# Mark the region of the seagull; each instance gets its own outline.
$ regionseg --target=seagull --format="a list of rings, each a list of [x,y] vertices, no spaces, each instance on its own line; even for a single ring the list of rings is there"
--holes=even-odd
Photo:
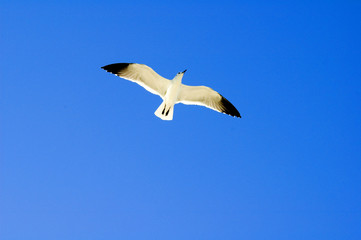
[[[163,99],[162,103],[154,113],[158,117],[163,120],[173,120],[174,104],[181,103],[188,105],[200,105],[231,116],[241,118],[241,116],[237,109],[225,98],[222,95],[210,88],[205,86],[190,86],[182,84],[182,79],[184,74],[187,70],[180,72],[171,80],[165,78],[156,73],[153,69],[146,65],[134,63],[115,63],[100,67],[103,69],[124,79],[137,83],[148,91],[156,95],[158,95]]]

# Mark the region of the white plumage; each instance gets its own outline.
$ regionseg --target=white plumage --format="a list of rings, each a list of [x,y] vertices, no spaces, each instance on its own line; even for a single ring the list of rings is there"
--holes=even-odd
[[[217,111],[236,117],[241,117],[237,109],[225,98],[217,92],[210,88],[205,86],[190,86],[182,84],[182,79],[186,70],[177,74],[172,80],[164,78],[158,74],[151,68],[143,64],[129,63],[114,63],[101,68],[120,77],[136,83],[143,87],[150,92],[159,96],[164,100],[155,112],[155,115],[164,120],[173,120],[174,105],[177,103],[181,103],[191,105],[197,105],[204,106]]]

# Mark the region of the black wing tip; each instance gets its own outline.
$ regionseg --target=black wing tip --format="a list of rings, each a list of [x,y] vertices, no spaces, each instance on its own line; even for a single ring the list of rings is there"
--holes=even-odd
[[[101,68],[108,72],[115,74],[117,74],[125,69],[131,64],[133,63],[116,63],[112,64],[106,65],[102,67]]]
[[[237,109],[236,109],[232,103],[231,103],[225,98],[221,95],[222,99],[221,98],[222,112],[231,116],[241,118],[241,116]]]

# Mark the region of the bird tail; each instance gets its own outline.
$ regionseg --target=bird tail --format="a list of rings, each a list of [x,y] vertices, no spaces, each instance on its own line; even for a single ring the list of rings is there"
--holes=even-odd
[[[174,105],[168,106],[167,107],[165,101],[162,102],[162,103],[155,112],[154,114],[158,117],[162,119],[163,120],[171,120],[173,119]]]

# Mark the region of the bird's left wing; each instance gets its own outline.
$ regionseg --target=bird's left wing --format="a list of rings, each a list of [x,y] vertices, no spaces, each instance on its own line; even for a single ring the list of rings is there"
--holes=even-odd
[[[178,102],[185,104],[192,105],[198,105],[206,107],[232,116],[241,118],[241,116],[237,109],[225,98],[217,92],[210,88],[205,86],[190,86],[181,84],[180,91],[178,95]]]
[[[136,83],[143,87],[150,92],[154,94],[158,95],[163,98],[168,88],[171,83],[168,79],[164,78],[158,74],[151,68],[146,65],[142,64],[132,63],[117,63],[104,66],[101,68],[120,77]]]

